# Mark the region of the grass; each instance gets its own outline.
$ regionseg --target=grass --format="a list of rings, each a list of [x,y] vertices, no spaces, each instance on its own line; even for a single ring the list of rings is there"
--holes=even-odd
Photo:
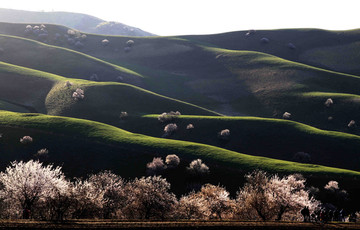
[[[35,111],[47,114],[57,115],[72,116],[100,121],[113,124],[118,122],[121,111],[125,111],[132,115],[138,114],[157,113],[167,112],[171,110],[180,110],[186,114],[220,115],[219,114],[192,104],[160,95],[128,84],[118,83],[94,82],[77,79],[70,79],[44,72],[0,62],[0,78],[3,84],[0,85],[0,98],[4,100],[26,106],[32,107]],[[85,99],[77,102],[72,98],[72,94],[78,88],[82,88],[85,92]],[[69,88],[63,86],[68,79],[74,84]]]
[[[4,51],[1,55],[1,60],[10,63],[55,74],[73,78],[89,79],[92,74],[97,74],[100,79],[104,81],[115,81],[117,76],[122,76],[130,81],[139,80],[142,76],[133,71],[107,62],[78,51],[51,45],[25,38],[7,35],[0,35],[1,46],[4,47]]]
[[[316,165],[296,163],[262,157],[252,156],[239,153],[217,147],[189,142],[160,138],[156,138],[139,134],[135,134],[106,124],[79,119],[52,116],[36,114],[24,114],[2,111],[0,111],[0,119],[1,131],[7,136],[7,130],[20,137],[28,133],[34,133],[34,141],[51,149],[52,146],[45,146],[49,141],[41,143],[40,139],[48,138],[49,140],[55,138],[60,143],[62,143],[62,137],[70,139],[77,139],[78,145],[82,145],[86,143],[102,144],[110,147],[114,147],[115,150],[122,149],[122,151],[117,153],[107,153],[102,161],[108,161],[107,157],[113,158],[118,161],[121,160],[128,164],[141,159],[128,159],[131,161],[127,161],[123,158],[127,156],[131,158],[130,154],[124,154],[124,150],[129,150],[129,152],[147,153],[151,155],[163,155],[174,153],[178,154],[183,159],[190,159],[201,158],[210,165],[215,164],[238,172],[251,170],[258,168],[273,172],[280,172],[287,173],[298,172],[308,174],[330,175],[334,176],[341,175],[349,177],[359,177],[360,173],[355,171],[347,170]],[[84,160],[87,156],[95,153],[92,150],[91,153],[77,152],[77,156]],[[9,146],[13,145],[22,148],[20,144],[14,144],[19,141],[17,137],[15,140],[8,142],[1,143]],[[58,149],[53,149],[58,152],[68,151],[59,144],[57,144]],[[66,155],[62,155],[57,158],[65,161],[73,161],[73,159],[66,159]],[[99,162],[94,162],[86,166],[91,169],[93,165]],[[12,159],[1,159],[2,164]],[[96,154],[105,154],[102,150]],[[124,171],[120,168],[116,168],[116,171]],[[69,167],[70,162],[63,165]]]
[[[322,130],[306,125],[297,122],[285,120],[253,117],[229,117],[189,116],[183,115],[173,121],[178,125],[178,131],[169,138],[172,139],[202,143],[252,155],[264,156],[279,159],[294,161],[294,155],[298,152],[305,152],[310,154],[312,163],[356,170],[360,171],[360,159],[358,155],[358,150],[360,147],[360,137],[356,135],[338,132]],[[133,132],[156,137],[162,137],[164,126],[168,123],[160,123],[157,119],[157,115],[148,115],[141,117],[130,117],[119,125],[119,127]],[[220,140],[217,136],[219,132],[224,129],[229,129],[231,133],[231,138],[227,141]],[[186,129],[187,124],[193,124],[195,128],[191,130]]]
[[[318,30],[306,29],[302,30],[289,30],[259,31],[253,36],[246,38],[245,32],[239,32],[202,36],[160,37],[141,37],[105,36],[89,34],[81,53],[70,51],[75,48],[66,43],[56,42],[51,37],[47,41],[50,45],[8,36],[10,47],[25,47],[24,43],[38,46],[43,50],[54,49],[54,53],[63,53],[59,57],[73,55],[79,60],[89,60],[83,64],[80,72],[86,69],[86,73],[80,73],[72,67],[67,70],[63,65],[53,64],[62,62],[56,61],[41,63],[42,66],[50,65],[49,71],[61,72],[73,77],[87,78],[94,72],[99,71],[99,66],[106,65],[106,71],[110,71],[103,80],[114,80],[118,74],[109,70],[120,66],[134,73],[126,81],[131,84],[140,86],[148,90],[197,105],[225,115],[254,116],[280,118],[285,111],[290,112],[295,120],[319,128],[347,132],[347,122],[356,118],[351,114],[355,114],[359,105],[357,101],[340,101],[331,112],[324,109],[323,103],[327,98],[318,96],[315,101],[304,95],[313,92],[319,92],[336,95],[341,94],[359,94],[355,86],[359,84],[359,77],[318,68],[295,62],[302,53],[317,47],[333,46],[337,37],[341,40],[340,44],[351,44],[359,35],[358,31],[347,31],[337,32]],[[13,24],[12,28],[7,28],[5,32],[20,36],[22,35],[24,24]],[[57,32],[64,33],[66,28],[48,24],[50,34]],[[125,42],[130,39],[134,40],[135,44],[130,52],[124,52]],[[266,45],[259,43],[260,38],[266,36],[272,41]],[[292,42],[297,45],[297,50],[289,50],[286,46],[287,42]],[[106,38],[111,42],[105,47],[101,45],[101,40]],[[289,61],[266,53],[274,54],[294,61]],[[335,117],[330,125],[328,121],[329,116]],[[35,69],[40,59],[31,64]],[[298,35],[306,35],[306,39],[300,39]],[[43,57],[45,52],[40,52],[39,56]],[[253,51],[247,51],[239,50],[246,48]],[[15,41],[20,44],[11,45]],[[101,122],[109,122],[102,118]],[[68,57],[67,60],[76,60]],[[61,46],[66,48],[57,48]]]

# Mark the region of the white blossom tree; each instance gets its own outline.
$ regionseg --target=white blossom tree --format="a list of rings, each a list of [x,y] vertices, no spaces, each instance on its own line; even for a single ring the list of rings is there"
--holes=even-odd
[[[143,177],[139,179],[137,177],[135,180],[128,184],[128,200],[129,198],[128,204],[126,208],[127,209],[128,217],[132,218],[149,219],[165,219],[168,215],[172,213],[177,202],[175,195],[169,191],[170,189],[170,184],[165,179],[160,176],[154,176],[150,177]]]
[[[187,169],[191,174],[200,175],[208,174],[210,171],[208,166],[204,163],[203,163],[201,159],[197,159],[192,161]]]
[[[305,179],[298,175],[291,175],[281,178],[276,175],[271,177],[262,171],[255,171],[247,176],[247,182],[242,189],[238,192],[237,199],[238,203],[242,207],[242,211],[252,216],[257,216],[262,220],[270,220],[274,218],[277,220],[281,220],[284,216],[288,216],[289,219],[298,219],[300,218],[299,214],[301,209],[307,206],[311,212],[313,211],[318,207],[320,203],[309,195],[309,191],[305,189]]]
[[[205,219],[207,210],[207,207],[203,205],[202,199],[198,194],[193,191],[192,192],[185,196],[181,197],[176,208],[177,217],[183,219],[197,219],[195,220],[201,219]]]
[[[157,174],[163,171],[167,167],[164,163],[163,159],[160,158],[162,157],[154,157],[152,161],[148,163],[146,167],[147,167],[147,172],[150,176],[151,175]]]
[[[31,213],[35,211],[34,208],[41,203],[46,201],[46,199],[54,197],[57,191],[65,193],[69,187],[69,183],[62,172],[60,167],[55,167],[52,165],[45,166],[38,161],[31,160],[27,162],[19,161],[21,162],[13,161],[5,170],[5,172],[0,172],[0,182],[2,186],[1,193],[1,197],[5,202],[9,203],[11,208],[10,212],[15,213],[21,211],[27,210]]]
[[[167,155],[165,161],[166,165],[170,168],[174,168],[178,166],[180,163],[180,159],[177,155],[173,154],[169,154],[171,155]]]
[[[229,197],[229,193],[224,187],[212,185],[211,184],[207,184],[203,186],[202,186],[201,190],[198,192],[198,196],[201,198],[201,202],[206,209],[206,215],[209,219],[216,218],[222,219],[223,217],[227,217],[229,218],[232,214],[235,207],[235,201],[234,201]]]
[[[101,202],[102,202],[102,217],[106,219],[111,218],[118,218],[122,217],[122,211],[126,204],[127,200],[127,194],[125,190],[125,181],[119,176],[108,171],[104,171],[97,174],[92,175],[88,180],[95,188],[99,193],[103,195]]]

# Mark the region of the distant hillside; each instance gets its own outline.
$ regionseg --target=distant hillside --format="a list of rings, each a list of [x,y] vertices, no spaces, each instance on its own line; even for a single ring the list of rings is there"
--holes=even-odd
[[[109,35],[141,36],[154,36],[154,34],[144,31],[138,28],[133,27],[117,22],[108,22],[90,15],[82,14],[78,13],[62,12],[38,12],[18,10],[6,9],[0,9],[0,22],[25,23],[44,23],[57,24],[62,25],[85,32],[90,33]]]

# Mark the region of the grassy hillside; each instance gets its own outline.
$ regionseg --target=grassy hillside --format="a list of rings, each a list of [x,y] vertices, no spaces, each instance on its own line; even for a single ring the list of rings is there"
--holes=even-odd
[[[110,23],[103,20],[90,15],[83,14],[79,13],[63,12],[39,12],[19,10],[6,9],[2,8],[4,9],[0,9],[0,21],[4,22],[17,23],[47,23],[63,25],[72,28],[80,30],[86,32],[90,33],[107,34],[117,35],[138,36],[151,36],[155,35],[137,28],[133,27],[117,22],[110,22],[116,24],[108,28],[105,24]]]
[[[0,62],[0,94],[0,100],[4,100],[11,103],[21,105],[32,109],[32,112],[39,112],[47,114],[70,116],[90,119],[116,125],[120,120],[119,116],[122,111],[128,112],[130,116],[142,114],[167,112],[173,110],[180,110],[185,114],[219,115],[216,113],[194,105],[153,93],[131,85],[120,83],[100,83],[76,79],[69,79],[56,75]],[[72,97],[73,92],[80,87],[84,92],[85,98],[77,101]],[[73,85],[69,87],[64,86],[67,80],[71,81]]]
[[[122,49],[129,38],[123,37],[107,37],[110,43],[104,47],[101,43],[102,36],[95,35],[88,35],[85,45],[81,51],[116,64],[110,64],[77,52],[13,37],[3,36],[4,41],[9,41],[4,47],[26,50],[31,50],[34,45],[38,46],[36,55],[19,57],[16,52],[4,52],[2,59],[10,62],[67,76],[72,77],[88,78],[93,73],[98,73],[100,80],[114,80],[120,72],[128,77],[123,81],[138,85],[154,92],[204,107],[226,115],[245,115],[280,118],[284,112],[290,112],[294,120],[320,128],[341,131],[347,131],[347,125],[351,120],[355,120],[360,102],[356,99],[359,92],[354,85],[358,85],[360,78],[353,75],[348,75],[317,68],[289,61],[273,56],[258,52],[229,50],[200,45],[191,39],[171,37],[133,38],[134,44],[130,51],[126,52]],[[334,105],[331,109],[327,109],[323,104],[329,96],[335,100]],[[55,59],[44,60],[48,52],[52,52]],[[328,122],[328,117],[333,117],[332,121]],[[40,47],[45,52],[38,52]],[[353,133],[360,134],[357,129]],[[69,68],[62,68],[65,64]]]
[[[316,29],[282,29],[278,30],[260,30],[247,36],[248,31],[241,31],[218,34],[208,35],[184,36],[184,38],[197,42],[211,44],[217,47],[234,50],[248,50],[266,53],[290,60],[328,69],[347,73],[351,74],[360,75],[360,69],[356,64],[359,59],[359,52],[360,47],[358,42],[360,38],[360,30],[333,31]],[[295,50],[288,47],[289,42],[295,46]],[[263,38],[269,39],[264,43]]]
[[[220,182],[231,187],[238,186],[237,181],[242,181],[244,173],[257,168],[271,172],[284,173],[302,173],[315,180],[321,180],[323,184],[330,179],[340,179],[344,181],[356,181],[360,179],[360,172],[309,164],[303,164],[261,157],[247,155],[207,145],[159,138],[155,138],[138,134],[134,134],[106,124],[71,118],[58,117],[36,114],[23,114],[1,111],[0,116],[0,132],[4,134],[0,141],[2,152],[0,156],[0,165],[3,169],[9,160],[32,159],[37,150],[44,148],[49,150],[48,156],[45,161],[63,165],[64,171],[70,175],[80,175],[105,169],[109,169],[125,177],[130,177],[144,175],[146,163],[152,160],[153,156],[165,156],[169,154],[176,154],[181,158],[182,162],[178,172],[181,176],[176,178],[180,184],[189,182],[189,177],[183,174],[185,167],[192,159],[202,158],[210,168],[211,174],[208,179],[213,183]],[[26,145],[20,144],[19,139],[27,134],[33,137],[33,143]],[[357,187],[354,182],[353,188]]]
[[[121,76],[123,80],[121,81],[135,83],[140,81],[141,76],[133,71],[119,66],[114,65],[82,53],[68,49],[44,44],[33,40],[17,37],[4,35],[0,35],[0,43],[3,50],[0,55],[0,60],[9,63],[30,68],[60,75],[73,78],[89,79],[94,74],[98,75],[99,80],[106,81],[116,81],[117,77]]]
[[[178,129],[169,139],[173,139],[201,143],[219,147],[242,153],[292,161],[309,162],[317,164],[350,169],[360,171],[360,157],[359,153],[360,143],[360,137],[358,136],[339,132],[320,130],[313,127],[292,121],[273,119],[250,117],[221,117],[191,116],[181,116],[172,122],[177,123]],[[164,127],[167,123],[158,122],[157,115],[148,115],[143,117],[130,118],[118,126],[129,131],[156,137],[162,137]],[[223,140],[218,137],[218,133],[225,129],[229,129],[231,134],[229,140]],[[300,159],[296,156],[298,152],[304,152],[310,154],[310,159]],[[195,128],[190,130],[186,129],[188,124],[193,124]]]
[[[87,79],[93,73],[97,73],[101,81],[115,80],[119,74],[124,74],[124,82],[137,85],[154,92],[204,107],[226,115],[244,115],[280,118],[284,112],[290,112],[294,120],[320,128],[348,132],[347,124],[352,120],[357,121],[356,115],[359,107],[357,96],[359,92],[355,86],[359,84],[359,77],[326,70],[290,61],[260,52],[231,50],[211,47],[204,42],[214,42],[210,39],[201,43],[192,36],[179,38],[171,37],[131,38],[135,42],[127,53],[123,49],[130,38],[125,37],[108,36],[109,43],[106,47],[100,43],[105,36],[88,35],[85,44],[80,53],[71,51],[74,47],[64,43],[65,49],[13,37],[3,36],[5,49],[1,60],[5,60],[10,62],[67,76]],[[334,105],[328,110],[323,103],[330,97],[334,100]],[[25,54],[20,58],[17,52],[7,52],[6,48],[11,51],[22,50]],[[48,25],[52,35],[59,27],[52,25]],[[25,50],[33,50],[36,54],[27,56]],[[324,36],[331,32],[323,31],[317,31]],[[223,35],[224,42],[232,33]],[[48,44],[57,43],[49,37]],[[82,53],[95,56],[100,59],[95,59]],[[354,129],[353,133],[360,134],[360,130]],[[289,50],[286,46],[286,52],[298,51]],[[294,31],[289,38],[298,32]],[[289,32],[286,30],[274,32]],[[333,118],[329,123],[328,117]],[[22,25],[15,25],[16,29]],[[315,33],[312,29],[309,34]],[[251,35],[248,39],[254,39]],[[307,42],[308,46],[313,43]]]

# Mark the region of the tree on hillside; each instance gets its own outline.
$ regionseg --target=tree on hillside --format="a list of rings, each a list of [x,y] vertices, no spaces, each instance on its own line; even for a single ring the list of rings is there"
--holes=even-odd
[[[45,166],[38,161],[31,160],[27,162],[20,161],[20,162],[15,161],[10,163],[12,164],[6,168],[5,172],[0,173],[0,182],[2,186],[1,193],[1,198],[11,207],[9,215],[12,216],[20,211],[33,212],[35,208],[45,201],[49,198],[54,197],[57,191],[66,192],[69,186],[69,182],[65,178],[61,170],[61,167],[54,167],[51,165]],[[30,218],[27,215],[23,217]]]

